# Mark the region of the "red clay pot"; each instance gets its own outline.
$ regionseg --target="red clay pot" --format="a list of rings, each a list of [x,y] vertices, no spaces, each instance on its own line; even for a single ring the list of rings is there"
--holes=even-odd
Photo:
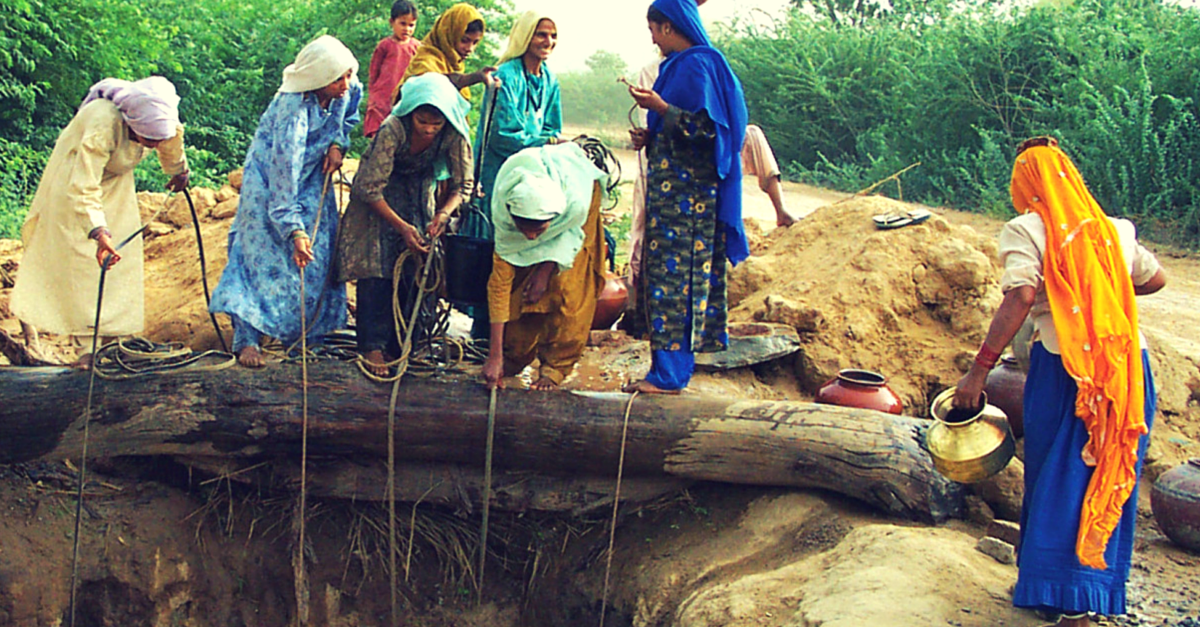
[[[1151,504],[1154,518],[1165,535],[1177,544],[1192,551],[1200,553],[1200,458],[1192,458],[1187,462],[1162,474],[1153,485],[1151,493]]]
[[[1005,354],[987,376],[984,389],[990,404],[1000,409],[1007,417],[1014,437],[1019,438],[1023,436],[1023,392],[1026,379],[1026,375],[1021,369],[1015,357]]]
[[[605,283],[599,295],[591,329],[596,330],[610,329],[616,322],[625,308],[628,295],[628,290],[622,278],[610,272],[606,274]]]
[[[899,397],[886,385],[886,378],[881,374],[866,370],[852,369],[843,369],[835,377],[820,387],[814,400],[819,403],[869,409],[899,415],[903,410],[903,404]]]

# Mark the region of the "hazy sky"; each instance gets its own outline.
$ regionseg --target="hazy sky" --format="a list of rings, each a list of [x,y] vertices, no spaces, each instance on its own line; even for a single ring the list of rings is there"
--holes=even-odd
[[[585,0],[513,0],[518,12],[534,9],[543,11],[554,19],[559,32],[559,43],[548,64],[557,72],[586,70],[585,60],[598,50],[606,50],[620,54],[634,71],[655,58],[656,52],[651,42],[645,15],[651,0],[609,0],[605,3]],[[788,0],[711,0],[699,9],[707,28],[712,30],[716,22],[726,22],[735,16],[744,19],[761,18],[763,10],[771,15],[780,14],[788,4]]]

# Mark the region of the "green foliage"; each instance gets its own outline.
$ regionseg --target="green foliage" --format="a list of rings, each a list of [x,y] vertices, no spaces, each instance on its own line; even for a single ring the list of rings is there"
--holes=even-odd
[[[890,182],[881,192],[923,202],[949,204],[999,214],[1008,212],[1008,184],[1016,143],[1031,135],[1054,134],[1075,160],[1098,200],[1110,212],[1157,224],[1178,243],[1200,245],[1200,193],[1195,182],[1200,169],[1199,75],[1200,12],[1149,0],[1087,0],[1003,11],[983,0],[956,10],[953,4],[915,1],[895,4],[893,12],[862,14],[861,19],[840,21],[818,11],[797,12],[769,28],[745,25],[719,42],[745,87],[752,121],[763,127],[791,176],[849,191],[860,190],[911,164],[922,163],[902,177],[902,189]],[[864,6],[857,2],[820,2],[827,7]]]
[[[20,228],[24,221],[28,206],[25,198],[31,198],[36,188],[37,182],[48,158],[48,154],[30,149],[23,145],[0,138],[0,238],[19,238]]]
[[[187,129],[185,141],[194,184],[220,184],[229,170],[240,167],[260,117],[277,90],[283,69],[306,43],[324,33],[343,40],[360,61],[360,79],[366,83],[369,62],[377,42],[391,33],[387,20],[390,2],[355,0],[312,0],[296,3],[261,0],[207,0],[198,3],[175,0],[0,0],[0,185],[0,237],[13,236],[20,226],[58,132],[69,122],[90,85],[106,76],[134,80],[157,73],[173,81],[181,97],[180,112]],[[512,23],[512,0],[479,0],[473,3],[484,14],[490,33],[467,64],[468,72],[495,62],[495,53]],[[422,0],[416,37],[424,37],[440,13],[454,4],[454,0]],[[136,171],[139,188],[161,190],[165,180],[155,159],[148,159]],[[352,141],[352,155],[366,146],[358,135]]]
[[[628,126],[627,116],[632,102],[624,85],[617,80],[628,75],[629,69],[623,59],[615,53],[599,50],[586,61],[589,70],[582,72],[567,72],[559,75],[564,124],[591,129]]]

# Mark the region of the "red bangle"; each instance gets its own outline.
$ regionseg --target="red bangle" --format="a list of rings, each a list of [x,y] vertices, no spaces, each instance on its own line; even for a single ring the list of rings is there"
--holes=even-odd
[[[1000,357],[1000,352],[992,349],[984,343],[982,343],[974,359],[975,363],[989,370],[994,367]]]

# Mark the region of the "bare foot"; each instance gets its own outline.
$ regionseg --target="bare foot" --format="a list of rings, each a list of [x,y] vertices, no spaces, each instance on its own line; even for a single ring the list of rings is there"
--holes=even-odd
[[[244,367],[251,368],[261,368],[265,366],[265,360],[260,350],[257,346],[248,346],[239,350],[237,354],[238,363]]]
[[[550,377],[542,376],[529,387],[533,390],[544,391],[554,390],[558,388],[558,384],[554,382]]]
[[[79,356],[76,361],[69,365],[70,368],[85,371],[90,370],[93,362],[93,353],[86,353]]]
[[[643,379],[638,381],[632,382],[626,385],[622,389],[623,392],[628,393],[639,392],[645,394],[678,395],[681,393],[681,390],[664,390],[654,385]]]
[[[383,377],[389,375],[389,368],[386,360],[381,350],[371,350],[361,357],[365,362],[366,369],[371,373],[377,376]]]

